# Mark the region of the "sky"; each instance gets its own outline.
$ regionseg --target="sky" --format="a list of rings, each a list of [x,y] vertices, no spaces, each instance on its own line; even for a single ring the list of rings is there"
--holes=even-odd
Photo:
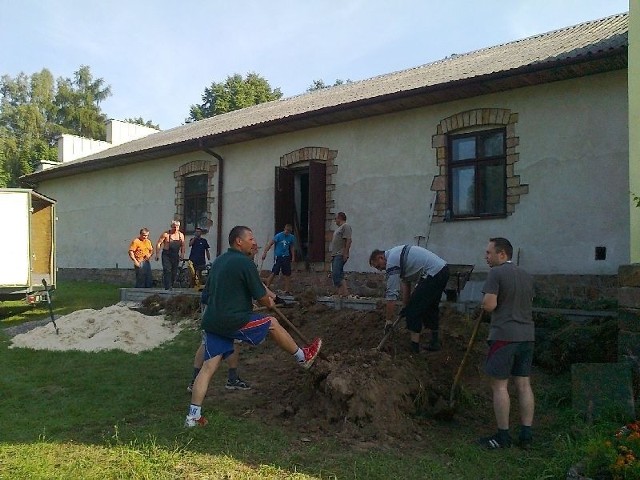
[[[430,63],[455,53],[460,54],[628,11],[629,0],[445,0],[107,0],[0,0],[0,75],[17,76],[20,72],[30,75],[46,68],[56,77],[72,78],[81,65],[89,66],[94,78],[103,78],[113,94],[99,105],[108,118],[119,119],[143,117],[165,130],[184,124],[191,105],[201,103],[205,88],[235,74],[257,73],[288,97],[304,93],[317,79],[332,85],[337,79],[357,81]]]

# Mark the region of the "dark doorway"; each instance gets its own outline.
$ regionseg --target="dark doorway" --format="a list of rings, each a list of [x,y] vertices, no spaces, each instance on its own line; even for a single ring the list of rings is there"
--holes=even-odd
[[[317,262],[324,261],[325,247],[326,186],[325,174],[326,170],[324,163],[318,162],[311,162],[307,165],[296,168],[276,167],[275,178],[275,232],[281,231],[286,223],[291,223],[294,227],[294,234],[298,241],[298,248],[299,260],[310,262]]]

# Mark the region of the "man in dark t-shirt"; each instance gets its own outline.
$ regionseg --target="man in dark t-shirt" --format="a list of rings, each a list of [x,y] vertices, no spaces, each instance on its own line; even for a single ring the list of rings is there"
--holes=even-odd
[[[201,327],[203,331],[204,362],[193,384],[191,402],[185,422],[185,427],[203,426],[207,424],[206,418],[201,415],[201,407],[210,381],[222,361],[234,352],[234,342],[238,340],[253,345],[259,345],[269,334],[281,348],[291,354],[302,368],[310,368],[319,353],[322,343],[321,339],[316,338],[307,346],[300,348],[287,331],[279,323],[276,318],[267,314],[253,312],[253,299],[259,304],[273,310],[275,302],[268,293],[261,280],[252,259],[257,247],[253,232],[246,226],[235,226],[228,235],[230,248],[213,262],[205,287],[207,295],[207,303],[202,318]]]
[[[510,447],[512,442],[509,432],[509,420],[510,400],[508,388],[508,380],[512,377],[517,391],[520,410],[520,428],[518,445],[523,448],[530,448],[532,440],[531,428],[534,412],[534,396],[531,388],[530,381],[535,335],[535,329],[532,317],[533,281],[531,275],[512,263],[513,248],[509,240],[499,237],[489,239],[486,251],[486,260],[490,268],[483,290],[484,295],[482,305],[484,311],[491,314],[488,340],[489,350],[485,365],[485,373],[491,377],[493,404],[497,425],[497,431],[493,436],[480,438],[480,444],[484,447],[491,449]]]

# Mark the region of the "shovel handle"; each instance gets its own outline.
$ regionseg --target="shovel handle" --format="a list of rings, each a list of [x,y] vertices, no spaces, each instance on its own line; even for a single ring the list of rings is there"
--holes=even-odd
[[[449,402],[450,406],[453,405],[453,400],[462,374],[466,365],[468,358],[469,357],[477,335],[479,327],[482,322],[485,311],[481,310],[477,317],[477,318],[473,327],[471,336],[468,343],[467,349],[459,366],[453,381],[452,388],[450,394]]]
[[[391,328],[388,329],[388,330],[384,335],[378,346],[376,348],[377,351],[381,351],[383,347],[387,341],[394,332],[396,328],[402,317],[402,315],[398,315],[398,316],[395,321],[391,324]]]
[[[43,278],[42,281],[45,291],[47,295],[47,299],[48,307],[51,319],[51,321],[55,329],[57,335],[59,332],[57,325],[56,325],[51,302],[50,291],[47,284],[46,279]]]
[[[284,321],[296,334],[306,345],[310,344],[309,340],[303,335],[300,331],[281,311],[278,307],[274,306],[272,309],[280,319]],[[327,360],[327,358],[322,351],[318,354],[323,360]]]

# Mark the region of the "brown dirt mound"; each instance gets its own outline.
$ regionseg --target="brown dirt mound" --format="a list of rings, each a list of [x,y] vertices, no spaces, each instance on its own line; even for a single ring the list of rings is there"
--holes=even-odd
[[[298,369],[287,355],[270,342],[257,348],[241,347],[240,374],[254,386],[251,391],[222,393],[226,368],[212,381],[204,409],[223,408],[244,416],[255,417],[269,424],[279,424],[289,427],[305,438],[330,434],[352,444],[394,444],[414,441],[422,436],[426,426],[439,422],[443,413],[450,420],[448,404],[452,382],[468,344],[474,318],[447,307],[442,307],[441,330],[443,348],[437,352],[424,351],[417,355],[409,352],[409,335],[403,324],[389,341],[385,352],[375,350],[382,337],[384,320],[382,307],[372,311],[337,310],[306,300],[280,310],[308,340],[319,335],[324,343],[322,350],[327,359],[318,359],[309,371]],[[457,408],[454,419],[491,428],[493,424],[487,382],[478,372],[483,358],[486,327],[482,327],[463,378],[459,404],[465,404],[465,398],[481,395],[480,408]]]
[[[200,304],[199,297],[184,295],[178,295],[165,298],[159,295],[155,294],[147,297],[141,302],[140,306],[137,310],[146,315],[155,315],[164,314],[171,318],[198,318],[200,313]]]

